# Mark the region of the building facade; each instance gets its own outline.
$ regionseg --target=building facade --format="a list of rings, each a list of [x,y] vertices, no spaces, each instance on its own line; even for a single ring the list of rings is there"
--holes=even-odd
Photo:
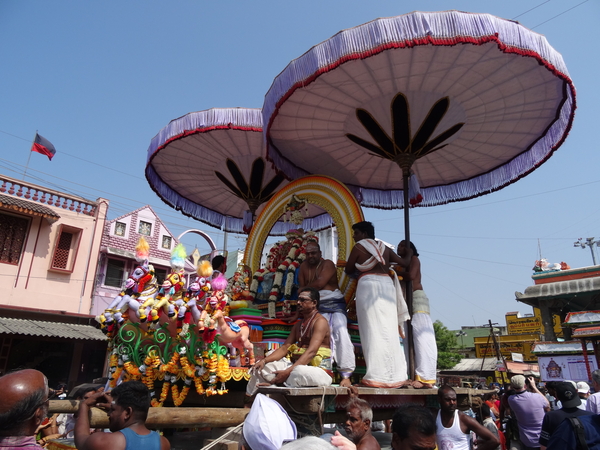
[[[19,367],[37,368],[44,371],[52,384],[68,380],[71,386],[101,375],[107,343],[101,332],[95,328],[90,311],[100,244],[109,202],[101,197],[93,201],[0,175],[0,284],[3,294],[0,300],[0,373]]]

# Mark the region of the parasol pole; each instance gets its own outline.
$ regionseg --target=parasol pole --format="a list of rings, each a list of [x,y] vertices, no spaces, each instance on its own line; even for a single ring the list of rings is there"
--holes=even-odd
[[[405,241],[410,247],[410,229],[409,198],[409,184],[410,172],[412,165],[416,159],[411,153],[399,153],[396,157],[396,162],[402,170],[403,184],[403,199],[404,219]],[[412,281],[408,279],[405,283],[406,289],[406,301],[410,317],[408,326],[406,330],[406,340],[408,344],[408,373],[409,379],[414,379],[415,375],[415,366],[414,339],[411,321],[413,314],[413,298]]]

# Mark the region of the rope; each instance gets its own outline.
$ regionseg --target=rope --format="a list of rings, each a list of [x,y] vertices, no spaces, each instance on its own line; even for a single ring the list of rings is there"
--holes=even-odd
[[[243,422],[231,429],[210,443],[200,449],[201,450],[207,450],[213,447],[217,444],[224,440],[226,437],[233,433],[241,430],[243,426]]]

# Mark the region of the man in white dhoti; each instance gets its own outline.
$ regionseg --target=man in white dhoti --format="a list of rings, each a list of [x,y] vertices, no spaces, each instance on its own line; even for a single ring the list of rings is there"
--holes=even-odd
[[[260,385],[269,384],[283,384],[290,387],[327,386],[332,384],[330,338],[330,330],[326,319],[318,312],[319,300],[319,291],[314,288],[306,288],[300,289],[298,300],[298,310],[303,319],[294,325],[284,344],[269,355],[255,364],[246,391],[247,395],[254,395]]]
[[[407,268],[412,252],[406,258],[402,258],[379,241],[375,241],[374,226],[369,222],[360,222],[353,225],[355,245],[349,256],[345,270],[351,276],[358,270],[360,274],[356,293],[356,308],[362,347],[368,371],[362,380],[362,384],[370,387],[393,388],[401,387],[408,378],[405,356],[400,345],[399,335],[403,336],[404,322],[409,319],[408,310],[397,277],[389,275],[390,261]]]
[[[411,323],[413,334],[415,361],[415,383],[412,385],[417,388],[433,388],[436,382],[437,347],[433,325],[430,315],[430,310],[429,301],[423,289],[421,281],[421,266],[416,247],[411,241],[409,247],[404,240],[399,243],[397,251],[400,256],[406,256],[410,246],[412,253],[409,267],[407,271],[398,273],[403,277],[403,283],[407,281],[412,281],[413,299],[413,315],[411,319]]]
[[[349,387],[351,383],[349,378],[355,370],[355,360],[354,347],[348,333],[346,311],[346,304],[343,293],[339,289],[336,266],[331,260],[323,259],[319,245],[316,241],[310,241],[306,246],[306,260],[300,265],[298,279],[300,287],[312,287],[319,290],[320,298],[319,312],[328,322],[330,327],[332,360],[336,363],[338,372],[341,376],[340,386]]]

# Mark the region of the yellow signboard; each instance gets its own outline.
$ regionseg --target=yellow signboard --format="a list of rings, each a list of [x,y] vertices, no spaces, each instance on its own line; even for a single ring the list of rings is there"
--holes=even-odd
[[[500,352],[506,359],[511,360],[512,353],[521,353],[525,361],[536,361],[537,357],[531,353],[532,346],[534,342],[539,340],[539,334],[528,334],[524,335],[512,336],[508,335],[496,337],[499,347]],[[475,337],[474,339],[476,354],[476,358],[494,358],[497,356],[493,341],[487,337]]]
[[[509,313],[505,315],[507,327],[507,333],[511,335],[528,334],[533,333],[544,334],[544,329],[539,308],[534,308],[534,315],[519,317],[517,313]],[[557,337],[562,337],[562,330],[560,317],[557,315],[553,315],[553,327]]]
[[[498,371],[495,371],[495,376],[496,380],[495,381],[500,383],[502,384],[506,384],[510,383],[510,381],[507,373],[503,371],[502,372]]]

